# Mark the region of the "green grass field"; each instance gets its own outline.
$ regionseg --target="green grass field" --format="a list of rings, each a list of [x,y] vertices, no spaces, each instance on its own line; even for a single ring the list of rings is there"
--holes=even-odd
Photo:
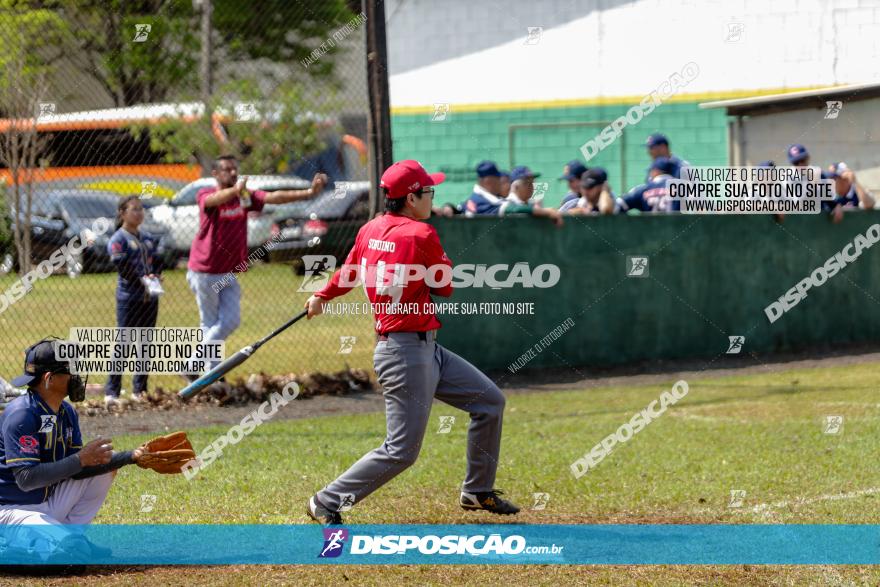
[[[116,325],[115,304],[116,273],[84,274],[75,280],[59,274],[35,283],[33,290],[0,314],[0,329],[4,334],[0,343],[0,377],[11,378],[21,372],[24,348],[50,334],[66,338],[71,327],[112,327]],[[232,378],[263,370],[275,374],[279,373],[340,370],[347,366],[369,368],[372,363],[373,334],[371,318],[367,316],[323,316],[317,320],[299,324],[274,340],[244,366],[232,372]],[[242,324],[227,341],[227,356],[271,331],[300,310],[308,294],[297,292],[303,277],[294,275],[289,266],[280,264],[258,264],[239,278],[242,289]],[[194,296],[186,284],[184,269],[165,272],[164,295],[160,301],[158,326],[180,327],[199,326],[198,310]],[[181,380],[175,376],[153,376],[151,385],[180,386]],[[338,354],[342,335],[356,337],[357,341],[350,354]],[[0,292],[7,290],[19,277],[8,275],[0,278]],[[345,301],[360,302],[366,299],[362,291],[349,293]],[[124,377],[123,387],[128,388],[130,377]],[[103,382],[104,376],[93,376],[93,380]]]
[[[558,392],[514,393],[508,396],[502,456],[497,485],[525,509],[514,519],[462,512],[455,501],[464,470],[466,416],[450,407],[436,404],[419,462],[347,514],[347,523],[670,523],[878,523],[880,486],[876,458],[880,445],[880,401],[875,364],[854,365],[713,378],[710,374],[689,381],[689,394],[579,480],[570,473],[568,465],[671,386],[673,379],[661,385],[597,388]],[[272,422],[259,428],[191,482],[181,478],[160,478],[131,468],[121,472],[97,523],[307,523],[303,510],[306,498],[383,439],[384,415],[370,414]],[[484,584],[803,585],[879,584],[880,569],[857,567],[468,567],[439,567],[314,569],[294,567],[215,569],[149,569],[130,574],[94,577],[89,582],[220,584],[336,584],[349,580],[356,584]],[[227,429],[222,426],[191,431],[197,451]],[[844,417],[842,434],[823,433],[824,419],[830,415]],[[551,494],[546,511],[530,511],[533,492]],[[435,433],[440,415],[457,416],[450,434]],[[142,493],[159,495],[154,511],[139,514]],[[745,490],[742,507],[729,507],[731,490]],[[144,436],[116,438],[117,447],[135,446]],[[296,402],[283,409],[296,410]]]

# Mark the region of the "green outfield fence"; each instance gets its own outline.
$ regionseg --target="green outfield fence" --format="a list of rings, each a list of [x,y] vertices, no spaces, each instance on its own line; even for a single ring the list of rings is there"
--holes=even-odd
[[[439,341],[483,369],[494,370],[549,368],[585,375],[591,368],[651,359],[702,358],[709,364],[729,352],[731,335],[745,337],[739,354],[760,356],[777,351],[824,348],[847,343],[880,341],[880,273],[876,268],[878,251],[871,247],[771,324],[763,310],[875,223],[880,223],[880,212],[847,213],[841,224],[831,224],[827,216],[789,216],[780,224],[769,216],[712,216],[650,215],[568,219],[562,229],[536,218],[432,219],[455,266],[527,263],[531,270],[543,265],[559,266],[560,281],[551,288],[457,288],[448,302],[459,303],[458,314],[443,314]],[[59,275],[36,283],[34,289],[0,315],[1,377],[13,376],[21,367],[21,350],[32,341],[50,334],[64,336],[70,327],[113,325],[114,274],[86,274],[74,279]],[[374,341],[371,316],[326,316],[300,323],[261,350],[232,376],[261,371],[278,373],[370,367]],[[240,279],[242,287],[242,324],[226,344],[233,351],[256,339],[299,310],[309,293],[297,291],[304,280],[283,263],[258,263]],[[183,269],[167,272],[158,325],[163,326],[195,326],[198,322],[195,300],[186,287]],[[629,277],[627,257],[648,257],[646,277]],[[364,302],[360,288],[339,301]],[[17,276],[0,277],[0,288],[7,290]],[[177,384],[170,376],[154,379],[161,384]],[[481,305],[499,303],[501,314]],[[533,315],[516,304],[533,304]],[[496,275],[504,280],[506,269]]]
[[[839,344],[880,342],[880,247],[868,248],[842,271],[808,292],[806,298],[771,324],[763,310],[880,219],[878,212],[848,213],[840,224],[831,224],[827,215],[789,216],[780,224],[770,216],[719,216],[651,215],[567,219],[561,230],[537,218],[437,219],[433,221],[454,264],[528,264],[532,269],[544,263],[560,267],[560,280],[555,287],[527,289],[517,285],[511,289],[471,288],[456,290],[452,300],[464,303],[534,303],[534,315],[526,315],[514,306],[515,315],[445,315],[439,342],[485,369],[512,371],[540,367],[586,375],[590,367],[614,365],[650,359],[701,358],[709,364],[729,352],[731,335],[745,337],[738,354],[758,356],[777,351],[829,348]],[[628,277],[627,256],[648,257],[646,277]]]

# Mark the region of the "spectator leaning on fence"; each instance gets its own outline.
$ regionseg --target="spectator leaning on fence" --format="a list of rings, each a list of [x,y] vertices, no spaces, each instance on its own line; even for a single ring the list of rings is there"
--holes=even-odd
[[[586,215],[613,214],[615,206],[613,194],[608,187],[606,171],[600,167],[589,168],[581,177],[580,184],[580,195],[578,199],[568,201],[561,206],[559,212],[572,215]]]
[[[116,292],[116,315],[118,328],[141,327],[154,327],[157,320],[161,288],[159,284],[161,269],[157,238],[139,229],[145,218],[143,206],[138,196],[130,196],[121,200],[118,206],[115,231],[107,246],[110,257],[118,272]],[[110,375],[105,388],[105,404],[108,408],[118,404],[122,375]],[[147,374],[136,374],[133,378],[133,397],[138,400],[147,390]]]
[[[511,189],[511,184],[510,173],[506,171],[500,171],[499,184],[499,194],[503,199],[509,196]]]
[[[467,216],[482,215],[496,215],[504,200],[500,197],[501,187],[501,173],[494,162],[486,160],[479,163],[476,168],[478,178],[471,195],[464,205],[464,211]]]
[[[844,209],[874,209],[875,201],[871,193],[858,182],[854,173],[845,162],[839,162],[829,166],[826,175],[834,181],[834,191],[835,199],[828,203],[833,222],[837,223],[841,221],[843,217]]]
[[[312,198],[321,193],[327,181],[325,174],[318,173],[313,177],[311,187],[305,190],[249,191],[246,186],[247,178],[238,179],[238,162],[234,156],[227,155],[217,158],[213,164],[212,173],[218,187],[201,189],[196,196],[199,209],[199,228],[191,247],[187,276],[187,281],[196,298],[205,340],[223,341],[238,327],[240,320],[240,287],[236,279],[223,278],[234,271],[247,271],[247,216],[249,212],[261,212],[265,204],[280,204]],[[190,380],[194,374],[187,374]]]
[[[584,164],[577,160],[572,160],[563,168],[563,174],[559,179],[568,181],[569,191],[562,200],[560,210],[562,212],[562,207],[570,202],[578,200],[581,196],[581,185],[580,183],[582,176],[588,169]]]
[[[806,146],[799,144],[792,144],[787,149],[786,154],[789,162],[792,166],[799,167],[810,167],[811,158]],[[833,207],[829,201],[822,201],[821,208],[823,212],[831,212]],[[819,170],[819,177],[814,179],[817,181],[819,180],[830,179],[830,175],[817,167],[815,168]],[[776,215],[778,221],[784,218],[784,214],[780,214]],[[839,222],[842,217],[836,219],[835,222]],[[796,180],[805,182],[809,180]]]
[[[499,216],[515,214],[529,214],[533,216],[550,218],[559,226],[563,221],[559,212],[552,208],[544,208],[531,201],[534,190],[534,179],[541,175],[531,171],[528,167],[519,166],[512,169],[510,174],[511,182],[511,193],[502,203],[498,211]]]
[[[669,197],[668,192],[668,181],[673,178],[673,174],[676,169],[677,164],[666,157],[660,157],[654,160],[649,171],[649,181],[632,189],[625,195],[616,199],[615,213],[664,212],[677,212],[680,208],[680,202]]]
[[[679,180],[681,167],[691,165],[688,161],[679,158],[671,153],[670,149],[669,142],[666,136],[660,133],[654,133],[648,137],[646,144],[650,157],[654,161],[661,157],[667,158],[672,162],[674,167],[670,175]],[[652,167],[649,167],[646,175],[646,183],[650,181]]]

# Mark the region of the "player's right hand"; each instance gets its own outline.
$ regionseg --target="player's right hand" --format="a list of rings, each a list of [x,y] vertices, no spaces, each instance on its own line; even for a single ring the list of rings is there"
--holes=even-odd
[[[319,298],[314,295],[312,295],[305,303],[304,307],[308,310],[307,319],[311,319],[312,317],[317,316],[323,313],[323,308],[326,300]]]
[[[113,450],[112,443],[112,439],[98,437],[98,438],[86,444],[78,454],[81,463],[83,467],[102,465],[109,463],[111,459]]]
[[[244,177],[240,178],[236,186],[240,198],[244,195],[246,189],[246,185],[248,177],[244,176]]]

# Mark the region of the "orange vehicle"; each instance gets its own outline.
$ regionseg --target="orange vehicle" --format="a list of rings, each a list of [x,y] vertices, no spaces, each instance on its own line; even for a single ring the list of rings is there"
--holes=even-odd
[[[170,164],[163,161],[162,154],[151,151],[148,139],[136,140],[130,129],[134,124],[146,125],[170,117],[196,118],[202,115],[203,105],[196,103],[184,104],[158,104],[58,114],[43,115],[36,119],[36,130],[46,141],[40,155],[49,164],[28,172],[30,180],[43,186],[70,189],[91,189],[115,192],[121,194],[141,194],[144,190],[143,182],[150,182],[147,187],[155,196],[170,197],[182,186],[202,175],[199,166],[186,163]],[[0,121],[0,133],[5,133],[15,124],[34,124],[34,120],[24,121],[5,119]],[[0,166],[0,178],[8,186],[12,180],[9,169]]]
[[[39,116],[36,120],[36,130],[47,139],[40,156],[49,164],[27,172],[29,179],[43,187],[69,189],[90,189],[113,192],[121,195],[138,194],[169,198],[188,183],[202,176],[202,167],[187,162],[165,163],[163,154],[152,151],[148,137],[135,138],[130,129],[135,125],[146,127],[169,118],[195,120],[203,116],[204,106],[201,102],[155,104]],[[360,165],[344,167],[365,167],[367,151],[364,142],[350,134],[338,138],[344,156],[350,152]],[[212,116],[212,132],[220,144],[228,142],[225,125],[230,116],[215,112]],[[5,133],[16,124],[34,124],[34,120],[1,119],[0,134]],[[9,170],[0,161],[0,181],[9,186],[12,180]],[[333,121],[324,120],[329,127]]]

